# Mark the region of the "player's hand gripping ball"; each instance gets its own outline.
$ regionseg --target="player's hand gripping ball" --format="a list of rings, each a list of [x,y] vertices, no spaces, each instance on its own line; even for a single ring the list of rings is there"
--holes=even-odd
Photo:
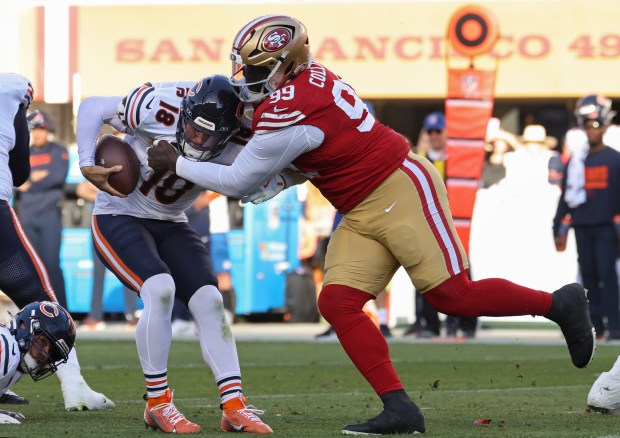
[[[120,172],[110,174],[108,178],[108,182],[114,189],[123,194],[127,195],[135,189],[140,175],[140,165],[138,157],[132,147],[125,141],[113,135],[104,135],[99,142],[96,148],[95,155],[95,165],[101,166],[107,168],[113,167],[120,164],[123,168]]]

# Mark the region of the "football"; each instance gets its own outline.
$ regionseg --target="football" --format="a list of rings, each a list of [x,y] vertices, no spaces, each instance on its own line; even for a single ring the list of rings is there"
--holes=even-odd
[[[113,188],[126,196],[133,191],[137,184],[140,173],[140,165],[138,157],[132,147],[125,141],[113,135],[104,135],[100,140],[97,145],[95,153],[95,164],[107,168],[113,167],[120,164],[123,168],[122,171],[110,175],[108,181]]]

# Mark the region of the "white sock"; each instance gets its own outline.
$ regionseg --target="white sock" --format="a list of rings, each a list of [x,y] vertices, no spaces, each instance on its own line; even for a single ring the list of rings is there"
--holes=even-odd
[[[56,373],[57,376],[62,383],[65,379],[78,376],[81,376],[81,371],[79,363],[77,357],[76,348],[74,347],[70,352],[67,362],[58,366]]]
[[[235,375],[240,375],[240,369],[234,337],[225,317],[222,295],[215,286],[208,285],[199,288],[189,301],[189,309],[193,316],[197,325],[203,358],[212,371],[216,380]]]
[[[140,295],[144,304],[144,309],[136,327],[135,338],[142,368],[145,374],[150,374],[167,368],[167,362],[169,355],[171,340],[171,317],[175,291],[175,284],[173,278],[168,274],[156,274],[145,281],[140,291]]]

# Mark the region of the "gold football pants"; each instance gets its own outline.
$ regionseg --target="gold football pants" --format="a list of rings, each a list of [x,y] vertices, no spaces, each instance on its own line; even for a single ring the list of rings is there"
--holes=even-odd
[[[325,275],[324,284],[339,284],[358,289],[376,296],[386,287],[399,266],[404,267],[417,290],[423,293],[462,271],[468,268],[468,259],[453,225],[445,184],[433,165],[427,159],[411,153],[404,161],[402,165],[357,206],[346,214],[330,239],[325,262]]]

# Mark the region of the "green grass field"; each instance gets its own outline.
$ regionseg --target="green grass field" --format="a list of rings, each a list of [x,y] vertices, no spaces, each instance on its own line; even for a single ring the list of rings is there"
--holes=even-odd
[[[390,346],[394,362],[408,392],[425,413],[428,437],[601,437],[620,436],[620,417],[606,416],[586,412],[585,403],[589,388],[599,373],[610,368],[620,349],[616,346],[599,346],[594,362],[584,371],[571,366],[566,348],[558,345],[396,344]],[[266,343],[238,343],[245,392],[250,402],[266,412],[263,418],[274,430],[276,437],[339,437],[342,425],[367,419],[380,412],[380,402],[349,361],[337,343]],[[92,387],[104,392],[118,404],[116,410],[103,412],[64,412],[58,379],[54,376],[35,384],[28,376],[13,389],[30,400],[31,404],[20,409],[28,418],[22,425],[0,425],[0,437],[145,437],[154,435],[145,429],[142,421],[144,384],[134,343],[130,341],[89,341],[79,341],[78,350],[85,377]],[[217,391],[210,372],[203,363],[198,342],[174,341],[169,367],[170,386],[175,389],[175,403],[187,417],[203,426],[204,434],[215,436],[229,435],[219,430],[220,415]],[[481,418],[492,419],[487,426],[474,425],[474,421]]]

